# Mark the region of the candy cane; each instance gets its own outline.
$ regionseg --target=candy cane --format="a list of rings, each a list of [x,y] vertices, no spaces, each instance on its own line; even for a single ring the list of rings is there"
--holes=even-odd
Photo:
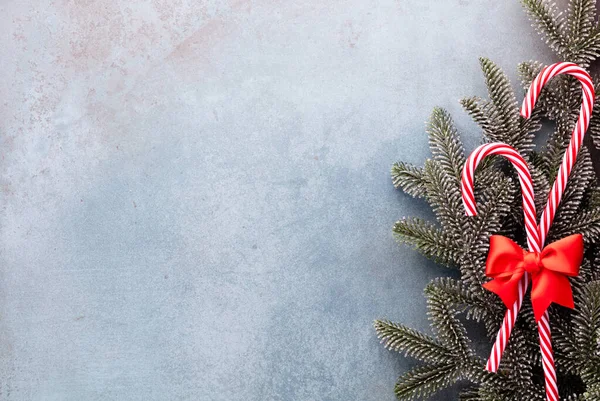
[[[550,226],[554,218],[565,188],[570,173],[575,163],[577,154],[588,126],[595,97],[593,84],[589,75],[585,70],[572,63],[557,63],[543,69],[532,83],[521,109],[521,115],[525,118],[529,118],[542,88],[553,77],[560,74],[567,74],[575,76],[581,83],[583,91],[583,100],[578,121],[554,183],[545,208],[542,214],[539,230],[539,246],[543,247]],[[538,328],[545,378],[547,399],[551,401],[558,400],[558,392],[551,341],[551,335],[548,312],[546,312],[538,323]],[[519,287],[519,297],[512,307],[508,309],[485,369],[496,373],[500,362],[500,358],[505,348],[523,300],[524,292],[523,288],[527,288],[529,277],[525,275]],[[471,209],[467,208],[468,215]]]
[[[478,147],[468,158],[463,169],[461,185],[463,202],[467,216],[473,216],[477,214],[473,188],[474,172],[477,166],[486,156],[493,155],[502,155],[509,159],[517,171],[522,190],[523,206],[524,211],[528,245],[531,252],[541,252],[540,239],[535,208],[533,182],[527,164],[517,151],[507,145],[500,143],[490,143]]]
[[[577,123],[572,133],[572,137],[560,167],[541,218],[540,227],[541,243],[544,245],[547,234],[561,199],[571,171],[575,163],[578,152],[582,144],[585,133],[589,125],[595,97],[594,87],[590,76],[585,70],[573,63],[562,62],[554,64],[544,68],[532,83],[524,100],[521,109],[521,115],[526,119],[530,118],[534,106],[544,85],[552,78],[557,75],[566,74],[576,77],[581,83],[583,94],[583,100]]]
[[[516,150],[507,145],[499,143],[492,143],[478,147],[468,158],[463,169],[461,185],[463,202],[467,216],[473,216],[477,214],[473,188],[474,172],[480,161],[488,155],[497,154],[507,157],[512,163],[517,171],[522,190],[523,206],[528,246],[530,252],[540,252],[542,248],[536,214],[532,179],[527,165],[525,161]],[[507,344],[518,313],[521,307],[524,295],[529,284],[529,276],[526,272],[518,286],[519,298],[510,309],[507,309],[501,329],[498,333],[497,338],[486,366],[487,371],[496,372],[503,352]]]
[[[570,142],[558,171],[556,180],[553,185],[545,208],[542,214],[540,224],[540,234],[541,246],[543,247],[549,229],[552,223],[566,186],[568,178],[575,163],[578,152],[582,144],[584,136],[589,124],[594,103],[595,95],[593,83],[589,74],[576,64],[563,62],[554,64],[544,68],[532,83],[524,100],[521,110],[521,115],[525,118],[530,118],[532,110],[543,87],[550,79],[557,75],[564,74],[571,75],[578,79],[582,87],[583,99],[577,123],[573,131]],[[542,354],[543,367],[545,376],[547,400],[558,400],[558,390],[551,341],[551,334],[547,310],[538,324],[538,329]]]

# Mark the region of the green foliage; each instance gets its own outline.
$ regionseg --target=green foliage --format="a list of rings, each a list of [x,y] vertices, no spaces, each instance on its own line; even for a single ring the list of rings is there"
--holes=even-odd
[[[543,0],[521,0],[525,7],[530,17],[536,25],[550,47],[562,60],[574,62],[584,67],[588,67],[591,62],[597,58],[600,53],[600,31],[595,20],[595,0],[570,0],[566,19],[563,13],[558,12],[554,3]]]
[[[500,68],[490,60],[485,58],[480,58],[480,63],[489,93],[490,100],[485,100],[475,97],[462,99],[461,103],[465,110],[482,129],[486,138],[491,142],[503,141],[521,152],[531,150],[533,141],[532,131],[539,126],[539,120],[536,113],[532,118],[526,121],[520,117],[518,105],[515,95],[511,89],[510,81]]]
[[[462,249],[456,245],[455,241],[447,235],[447,233],[434,225],[430,223],[417,218],[408,218],[397,222],[394,226],[393,230],[395,235],[399,242],[413,244],[418,248],[420,252],[442,264],[452,267],[457,266]]]
[[[450,115],[444,110],[440,108],[435,108],[432,114],[427,130],[431,151],[447,174],[455,177],[460,178],[465,159],[464,150],[457,133]]]
[[[567,13],[558,12],[554,3],[544,0],[522,0],[523,5],[534,23],[551,48],[562,61],[570,61],[576,63],[585,68],[600,56],[600,26],[596,20],[596,2],[592,0],[570,0]],[[577,80],[570,78],[562,77],[553,81],[542,93],[543,102],[535,107],[563,128],[562,133],[553,146],[567,146],[560,139],[568,138],[578,113],[580,105],[580,89]],[[523,84],[527,88],[541,67],[540,63],[528,62],[521,65],[519,70]],[[588,132],[596,146],[600,146],[600,106],[597,101]],[[598,95],[600,87],[600,83],[596,78],[595,83]],[[563,152],[557,149],[554,155],[562,155]]]
[[[398,399],[407,400],[412,400],[429,397],[436,392],[456,382],[460,377],[456,364],[441,364],[421,366],[415,368],[405,374],[403,380],[398,382],[395,387],[395,393]]]
[[[520,189],[514,169],[502,158],[489,158],[483,161],[475,173],[475,193],[479,215],[472,217],[465,217],[461,197],[460,182],[465,156],[460,137],[449,114],[438,107],[432,113],[427,126],[432,157],[421,168],[400,161],[392,166],[392,179],[395,186],[411,196],[422,198],[429,203],[436,216],[436,223],[416,218],[404,218],[394,225],[393,232],[399,242],[411,245],[428,257],[460,272],[460,279],[436,278],[424,289],[433,335],[428,335],[400,324],[384,320],[375,321],[375,328],[385,348],[400,352],[423,363],[399,377],[394,393],[401,400],[427,399],[438,391],[459,382],[465,384],[458,399],[466,401],[545,400],[537,329],[529,301],[525,301],[501,363],[499,372],[495,374],[485,371],[485,360],[476,353],[469,328],[479,324],[486,329],[490,348],[504,317],[505,307],[494,294],[483,289],[481,285],[488,280],[483,272],[491,234],[504,234],[525,245]],[[600,189],[597,182],[590,153],[584,147],[579,154],[548,237],[549,243],[576,232],[584,235],[586,249],[579,276],[572,280],[576,306],[574,311],[559,307],[550,308],[556,365],[562,400],[575,401],[600,400]],[[542,92],[531,119],[520,118],[516,96],[504,72],[489,59],[481,58],[480,63],[490,99],[472,97],[461,100],[462,106],[482,130],[486,142],[504,142],[516,148],[528,160],[534,181],[538,214],[542,211],[579,113],[581,91],[576,80],[566,77],[554,78]],[[596,20],[595,1],[571,0],[567,11],[561,14],[553,4],[542,0],[522,0],[525,8],[547,42],[562,60],[576,62],[585,68],[600,55],[600,29]],[[543,117],[555,125],[545,146],[534,150],[533,140]],[[541,69],[543,64],[531,61],[519,65],[519,73],[525,90]],[[587,134],[600,145],[600,109],[597,105]]]
[[[431,363],[454,363],[456,355],[452,350],[441,344],[438,340],[402,325],[393,323],[389,321],[376,321],[375,326],[381,340],[385,347],[391,350],[400,351],[404,352],[405,356],[409,356]]]
[[[401,188],[406,193],[414,197],[422,197],[425,193],[425,186],[423,173],[422,169],[403,162],[398,162],[393,165],[391,172],[393,184],[397,188]]]

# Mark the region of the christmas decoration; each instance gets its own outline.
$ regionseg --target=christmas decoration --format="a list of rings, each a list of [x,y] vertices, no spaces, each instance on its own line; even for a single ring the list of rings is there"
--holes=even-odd
[[[395,392],[400,400],[426,399],[441,389],[462,381],[461,400],[600,400],[600,210],[600,192],[590,154],[596,149],[583,147],[577,152],[583,141],[584,126],[577,128],[570,146],[571,130],[578,120],[583,92],[584,104],[594,98],[593,87],[581,89],[581,81],[564,75],[548,80],[557,74],[546,71],[535,81],[542,68],[538,62],[521,63],[519,70],[525,89],[532,88],[520,115],[515,95],[506,76],[489,59],[480,59],[489,92],[490,101],[470,97],[460,102],[482,129],[487,142],[502,142],[502,151],[512,150],[514,169],[497,157],[477,160],[480,167],[471,169],[472,199],[478,199],[477,216],[466,217],[462,203],[461,172],[467,160],[450,116],[441,109],[434,109],[428,127],[432,157],[422,168],[400,162],[393,165],[392,176],[394,184],[410,195],[426,199],[436,214],[438,225],[415,218],[407,218],[396,223],[393,230],[400,241],[412,244],[425,255],[442,264],[460,270],[460,279],[440,278],[432,281],[425,290],[434,337],[401,325],[384,320],[375,321],[376,330],[387,347],[418,359],[424,363],[399,377]],[[595,1],[572,0],[566,13],[558,14],[554,6],[543,0],[522,2],[558,56],[587,68],[600,55],[600,29],[595,21]],[[580,257],[579,276],[570,278],[574,303],[570,303],[564,276],[557,279],[559,290],[551,300],[575,309],[552,305],[544,312],[548,299],[542,299],[534,286],[530,295],[524,293],[533,276],[553,266],[552,257],[566,257],[574,263],[561,264],[567,277],[575,275]],[[474,324],[466,325],[465,319],[482,324],[490,340],[496,340],[489,363],[476,352],[469,334]],[[492,262],[499,257],[522,263],[523,272],[513,278],[517,284],[503,290],[494,283],[511,265]],[[534,150],[533,134],[540,129],[542,117],[554,122],[554,130],[542,150]],[[591,114],[588,135],[596,143],[600,143],[600,111]],[[555,368],[543,347],[550,345],[550,332],[554,347]],[[536,210],[543,210],[538,228]],[[531,302],[522,302],[524,297],[536,302],[535,312]],[[522,253],[526,243],[533,254]],[[485,275],[486,259],[491,279]],[[507,293],[501,298],[493,292]],[[528,207],[523,211],[525,195]],[[588,119],[592,105],[587,105]],[[581,238],[585,251],[580,252]]]
[[[548,401],[558,401],[558,391],[551,337],[548,308],[553,302],[570,308],[574,307],[571,288],[567,276],[577,277],[583,254],[583,240],[579,234],[565,238],[543,249],[544,239],[552,222],[589,123],[595,95],[591,77],[583,69],[572,63],[558,63],[543,69],[533,82],[523,103],[521,115],[528,118],[542,88],[549,79],[560,74],[571,74],[581,82],[584,98],[577,123],[551,191],[541,219],[544,224],[537,226],[532,179],[526,163],[515,150],[503,144],[482,145],[467,159],[463,172],[462,184],[463,202],[467,215],[472,216],[477,213],[473,191],[473,177],[476,166],[487,155],[497,154],[507,156],[517,169],[523,193],[523,205],[529,252],[524,254],[509,238],[492,235],[485,273],[495,279],[482,286],[500,296],[508,309],[486,368],[493,373],[497,371],[502,353],[513,327],[531,276],[533,285],[531,295],[533,310],[538,329],[547,397]]]
[[[542,70],[532,83],[522,105],[521,114],[524,118],[529,118],[543,86],[553,77],[562,74],[569,74],[577,78],[582,83],[583,101],[577,123],[573,131],[571,140],[564,156],[545,208],[542,214],[539,230],[535,218],[535,206],[531,189],[531,184],[525,187],[528,198],[524,199],[523,206],[525,213],[528,244],[531,252],[539,253],[544,243],[549,228],[553,220],[564,191],[568,177],[573,167],[590,120],[595,97],[593,83],[588,73],[573,63],[557,63]],[[554,292],[554,301],[572,308],[573,304],[570,286],[564,277],[561,288],[541,288],[533,290],[532,299],[536,320],[539,330],[543,353],[543,365],[546,372],[546,381],[547,387],[556,388],[556,383],[547,308],[553,300],[547,296],[542,311],[536,313],[535,294],[541,292]],[[485,369],[496,373],[503,352],[513,327],[529,281],[527,271],[518,283],[517,289],[518,298],[509,302],[502,298],[508,309]],[[465,169],[465,179],[463,179],[463,198],[467,215],[473,215],[475,211],[472,189],[473,165],[466,164]],[[493,289],[498,290],[495,280],[483,286],[501,295]],[[551,275],[547,274],[534,281],[534,287],[543,277],[548,284],[548,279]],[[568,291],[568,300],[562,300],[559,296],[562,290],[563,297]],[[550,399],[557,397],[556,391],[552,391]],[[561,278],[557,275],[556,280]],[[492,246],[490,252],[494,251]]]
[[[540,337],[540,345],[545,375],[547,397],[549,401],[558,401],[558,393],[548,318],[546,310],[551,302],[557,298],[548,297],[549,293],[563,289],[565,284],[560,282],[559,272],[566,267],[560,264],[565,258],[565,250],[555,244],[564,243],[566,239],[561,240],[542,251],[538,226],[536,220],[533,185],[528,167],[524,159],[512,148],[503,144],[492,143],[488,145],[483,145],[476,149],[467,160],[463,173],[462,185],[463,201],[468,216],[476,215],[475,199],[473,193],[473,179],[475,168],[484,157],[496,154],[506,156],[517,170],[522,189],[523,206],[528,245],[530,252],[524,253],[519,246],[506,237],[497,235],[491,237],[490,248],[486,263],[486,274],[494,279],[482,286],[499,295],[508,309],[491,355],[486,366],[487,371],[496,372],[502,352],[507,342],[523,300],[524,294],[529,282],[529,275],[533,276],[532,303]],[[572,276],[577,276],[583,252],[583,243],[571,251],[571,256],[575,257],[570,270],[565,271]],[[552,288],[552,284],[562,284],[562,288]],[[567,279],[566,285],[570,293],[570,285]],[[562,303],[572,306],[572,301]],[[540,267],[545,267],[544,271],[540,272]],[[577,237],[582,242],[579,235],[569,237]],[[569,241],[570,246],[576,241]],[[551,266],[557,271],[550,271]],[[551,283],[552,279],[559,283]]]

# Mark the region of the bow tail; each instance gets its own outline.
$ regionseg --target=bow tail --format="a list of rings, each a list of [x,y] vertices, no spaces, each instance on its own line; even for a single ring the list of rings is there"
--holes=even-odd
[[[539,322],[545,312],[553,302],[568,308],[574,308],[573,294],[569,279],[564,275],[544,268],[533,281],[531,296],[532,304],[536,322]]]

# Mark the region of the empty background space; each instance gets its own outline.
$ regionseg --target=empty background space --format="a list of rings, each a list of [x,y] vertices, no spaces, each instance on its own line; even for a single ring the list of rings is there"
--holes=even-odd
[[[421,165],[429,155],[424,124],[435,105],[452,112],[469,152],[479,143],[482,134],[458,105],[460,97],[487,94],[477,58],[486,55],[503,67],[517,87],[516,63],[527,60],[556,61],[534,31],[518,1],[472,0],[291,1],[57,0],[0,0],[0,306],[0,400],[133,400],[272,401],[394,400],[394,380],[415,362],[382,348],[371,325],[375,318],[387,318],[429,331],[423,289],[431,278],[450,273],[394,241],[390,228],[401,216],[431,216],[426,205],[395,190],[388,175],[393,161],[402,160]]]

